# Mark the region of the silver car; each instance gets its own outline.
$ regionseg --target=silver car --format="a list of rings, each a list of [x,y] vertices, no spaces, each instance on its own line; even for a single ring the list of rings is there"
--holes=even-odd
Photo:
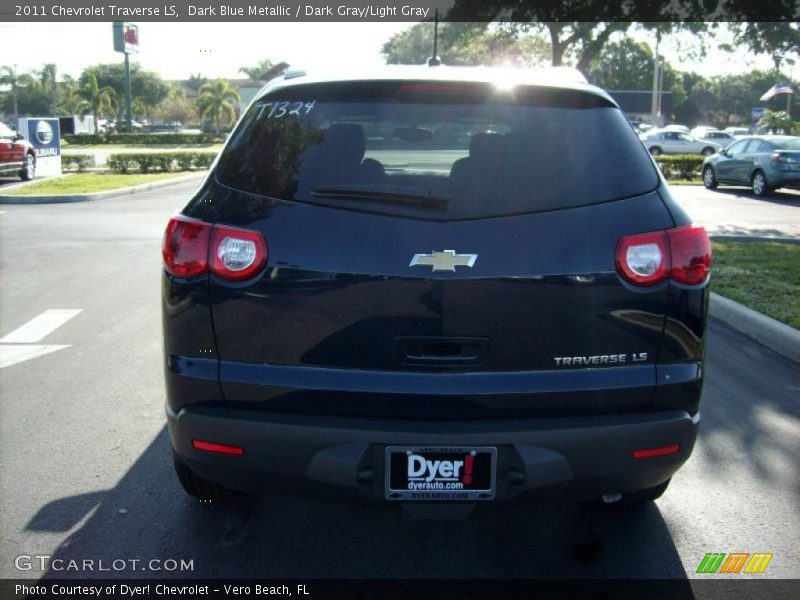
[[[671,154],[701,154],[707,156],[711,155],[719,151],[722,146],[714,141],[704,140],[700,140],[687,133],[676,131],[668,131],[660,130],[640,136],[645,146],[652,155]]]
[[[703,141],[710,141],[721,145],[723,148],[735,142],[738,138],[729,132],[716,130],[709,130],[702,135],[696,136]]]
[[[800,137],[790,136],[751,136],[737,141],[718,154],[706,158],[703,164],[702,174],[705,187],[712,190],[719,184],[745,185],[750,186],[754,195],[760,197],[768,194],[773,190],[781,187],[800,188]]]

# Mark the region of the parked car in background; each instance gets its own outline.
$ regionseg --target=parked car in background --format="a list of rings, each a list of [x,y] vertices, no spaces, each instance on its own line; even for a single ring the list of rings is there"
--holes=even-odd
[[[738,139],[740,139],[730,133],[717,130],[709,130],[704,133],[704,135],[696,136],[699,139],[705,141],[710,141],[718,144],[724,148]]]
[[[690,133],[690,130],[688,126],[677,124],[669,124],[660,129],[663,131],[670,131],[675,132]]]
[[[18,176],[25,181],[31,180],[35,177],[36,157],[33,146],[19,134],[0,122],[0,176]]]
[[[739,140],[721,152],[705,159],[702,170],[703,181],[706,188],[713,189],[719,184],[745,185],[750,186],[754,195],[760,197],[768,194],[773,190],[783,187],[800,188],[800,137],[792,136],[753,136]]]
[[[479,503],[528,498],[644,503],[657,499],[692,451],[699,424],[711,249],[705,230],[691,224],[615,101],[576,72],[553,69],[513,72],[438,66],[394,67],[323,75],[288,73],[267,83],[242,117],[204,183],[169,222],[163,241],[162,298],[167,415],[177,477],[188,494],[205,499],[224,497],[226,489],[308,494],[395,503],[416,517],[463,517]]]
[[[688,133],[697,138],[703,138],[708,133],[714,131],[719,131],[719,129],[715,127],[711,126],[698,126],[694,128]]]
[[[652,155],[671,154],[700,154],[708,156],[717,152],[721,149],[721,145],[713,141],[705,140],[700,140],[686,133],[680,131],[658,130],[653,132],[649,132],[639,136],[645,146]]]
[[[744,127],[726,127],[723,131],[731,134],[738,138],[740,137],[747,136],[751,134],[751,129]]]

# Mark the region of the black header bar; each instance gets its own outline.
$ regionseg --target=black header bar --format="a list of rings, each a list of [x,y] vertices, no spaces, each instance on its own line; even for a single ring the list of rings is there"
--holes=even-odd
[[[33,22],[129,21],[136,22],[364,22],[433,20],[436,8],[442,21],[488,21],[497,20],[526,22],[621,21],[651,22],[704,21],[754,22],[759,21],[800,21],[800,0],[772,0],[765,2],[750,0],[638,0],[627,2],[616,0],[247,0],[0,0],[0,21]]]

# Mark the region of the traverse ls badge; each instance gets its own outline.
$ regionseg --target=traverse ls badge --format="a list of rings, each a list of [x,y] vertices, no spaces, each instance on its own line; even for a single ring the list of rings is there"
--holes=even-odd
[[[430,254],[415,254],[410,262],[409,266],[430,266],[434,272],[441,271],[455,272],[458,266],[471,268],[477,260],[478,254],[458,254],[453,250],[445,250],[441,251],[434,251]]]

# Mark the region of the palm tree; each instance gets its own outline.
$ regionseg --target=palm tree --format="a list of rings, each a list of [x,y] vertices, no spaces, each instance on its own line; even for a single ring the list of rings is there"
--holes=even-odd
[[[195,91],[197,91],[209,80],[200,73],[190,75],[187,84],[189,88]]]
[[[69,75],[65,74],[58,88],[59,101],[56,110],[68,115],[78,114],[78,107],[83,100],[80,95],[80,88],[77,81]]]
[[[217,81],[204,84],[200,89],[197,104],[200,114],[205,119],[210,119],[214,125],[215,133],[220,134],[221,125],[230,126],[236,117],[236,107],[240,98],[238,91],[231,87],[225,79],[218,79]]]
[[[109,86],[100,87],[98,83],[96,75],[92,73],[88,73],[79,91],[80,96],[84,99],[78,106],[78,111],[81,116],[91,113],[94,118],[94,130],[96,135],[98,132],[98,119],[106,114],[114,114],[115,108],[116,92]]]
[[[39,73],[39,81],[44,91],[48,91],[51,99],[51,114],[55,114],[58,102],[57,64],[49,63],[44,65],[42,69]]]
[[[10,92],[13,99],[14,126],[15,128],[18,118],[17,88],[21,86],[20,85],[23,76],[18,76],[16,69],[16,65],[12,66],[5,65],[0,68],[0,85],[6,85],[10,87]]]
[[[255,81],[262,80],[265,74],[273,65],[272,61],[268,59],[262,59],[255,67],[243,67],[239,69],[239,72],[245,75],[250,79]]]

